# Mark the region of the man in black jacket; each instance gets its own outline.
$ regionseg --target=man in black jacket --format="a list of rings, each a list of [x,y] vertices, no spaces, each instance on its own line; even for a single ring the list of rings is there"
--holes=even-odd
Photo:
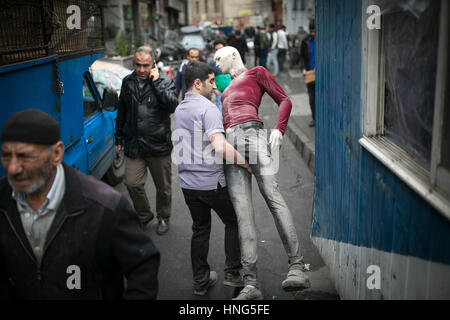
[[[6,121],[2,129],[1,162],[8,176],[0,179],[0,299],[155,299],[158,291],[157,275],[160,259],[159,252],[142,229],[137,215],[126,198],[109,186],[62,163],[64,152],[64,145],[60,139],[59,124],[50,116],[34,108],[16,114]],[[124,290],[124,276],[128,284]]]
[[[309,27],[310,33],[304,39],[301,44],[300,55],[300,68],[304,77],[306,76],[306,71],[315,71],[315,25],[314,21],[310,21]],[[315,81],[307,83],[307,88],[309,97],[309,101],[312,114],[312,119],[309,124],[310,128],[315,126]]]
[[[238,50],[244,64],[246,63],[245,53],[248,52],[248,47],[245,38],[242,37],[240,30],[235,30],[233,35],[230,35],[229,39],[227,41],[228,46],[232,46]]]
[[[184,75],[188,64],[195,61],[199,61],[200,57],[200,50],[196,48],[190,48],[187,52],[186,59],[187,57],[187,61],[183,62],[175,78],[176,96],[178,99],[180,92],[182,93],[181,98],[181,100],[184,100],[186,92],[186,87]]]
[[[119,106],[116,125],[116,144],[117,152],[125,151],[126,164],[125,183],[140,219],[144,226],[152,220],[154,215],[150,208],[149,202],[144,188],[147,176],[147,166],[150,171],[157,190],[156,199],[156,209],[159,222],[157,232],[160,236],[168,231],[171,211],[171,153],[173,146],[171,140],[171,133],[170,114],[174,112],[178,102],[173,81],[168,77],[159,75],[158,69],[154,63],[150,47],[140,47],[135,54],[135,71],[130,75],[124,78],[119,99]]]

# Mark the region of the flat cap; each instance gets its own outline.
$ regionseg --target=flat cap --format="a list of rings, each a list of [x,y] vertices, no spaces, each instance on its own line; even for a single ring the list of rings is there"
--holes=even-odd
[[[52,145],[61,140],[60,133],[60,128],[58,122],[48,114],[36,109],[29,109],[24,111],[13,114],[4,124],[2,128],[1,137],[1,142],[20,142],[44,145]]]

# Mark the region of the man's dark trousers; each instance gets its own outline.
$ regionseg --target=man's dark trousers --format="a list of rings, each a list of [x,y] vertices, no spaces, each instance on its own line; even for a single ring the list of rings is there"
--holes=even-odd
[[[267,48],[260,48],[259,54],[260,52],[259,61],[259,65],[262,66],[267,69],[267,66],[268,50]]]
[[[286,58],[287,53],[287,49],[283,49],[279,48],[278,51],[278,55],[279,71],[284,71],[284,65]]]
[[[311,109],[312,114],[312,118],[315,122],[315,82],[312,82],[307,84],[307,88],[309,97],[309,101]]]
[[[254,65],[255,67],[258,66],[258,62],[260,58],[260,48],[255,48],[254,50],[255,54],[254,61]]]
[[[223,187],[218,186],[218,189],[205,191],[182,189],[184,196],[192,217],[193,223],[192,227],[193,233],[191,241],[191,260],[193,272],[194,286],[195,290],[202,290],[207,287],[209,280],[210,268],[207,260],[209,249],[209,243],[211,227],[211,209],[214,210],[225,225],[225,252],[226,258],[224,271],[238,275],[241,268],[241,259],[239,237],[237,219],[233,206],[229,197],[227,187]]]

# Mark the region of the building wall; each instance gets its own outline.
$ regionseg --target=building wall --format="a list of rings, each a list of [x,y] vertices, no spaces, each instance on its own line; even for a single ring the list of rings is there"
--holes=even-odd
[[[316,177],[314,207],[311,235],[325,262],[329,266],[332,278],[341,297],[345,299],[421,299],[450,298],[450,222],[361,146],[358,141],[362,136],[362,85],[363,81],[362,50],[363,23],[366,17],[360,0],[317,0],[316,11],[316,35],[317,41],[316,66]],[[366,284],[369,277],[367,267],[371,265],[379,266],[381,273],[381,289],[368,289]]]
[[[191,12],[190,17],[190,24],[197,25],[201,21],[209,21],[213,23],[221,22],[223,25],[224,21],[224,8],[225,0],[189,0],[190,12]]]
[[[286,25],[288,33],[293,34],[297,33],[299,27],[302,26],[308,32],[309,22],[314,19],[315,15],[315,0],[285,0],[283,3],[283,8],[284,24]]]
[[[244,25],[251,25],[255,27],[258,25],[266,25],[273,22],[273,16],[272,5],[271,1],[251,0],[231,0],[226,3],[225,9],[225,19],[229,25],[233,25],[237,27]]]
[[[214,23],[220,21],[225,26],[239,27],[243,25],[252,25],[254,26],[267,24],[273,19],[272,6],[271,1],[261,0],[189,0],[190,12],[190,23],[195,25],[202,21],[210,21]],[[208,7],[208,12],[206,12],[206,4]]]
[[[123,13],[122,8],[122,1],[120,0],[110,0],[106,2],[106,7],[105,5],[104,12],[105,26],[110,25],[114,25],[118,27],[122,30],[124,29]],[[130,3],[131,5],[131,0]]]
[[[142,43],[145,44],[155,45],[159,42],[163,41],[164,37],[164,31],[170,28],[176,28],[185,23],[186,17],[186,4],[188,0],[107,0],[104,11],[105,17],[105,28],[109,25],[116,25],[119,29],[117,37],[124,31],[135,39],[138,34],[134,31],[137,27],[142,38]],[[115,50],[114,47],[114,42],[111,40],[106,42],[107,54],[113,54]],[[130,20],[124,18],[130,12]]]
[[[170,29],[176,29],[186,24],[186,13],[185,15],[186,8],[186,4],[189,0],[165,0],[164,3],[165,15],[164,13],[165,25]]]
[[[284,0],[272,0],[271,8],[272,12],[272,17],[273,17],[270,22],[270,23],[274,23],[276,26],[280,26],[284,24],[283,7]]]

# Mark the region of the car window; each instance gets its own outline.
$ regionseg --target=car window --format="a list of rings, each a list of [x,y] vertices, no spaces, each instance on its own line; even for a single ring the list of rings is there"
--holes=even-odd
[[[109,88],[114,90],[118,92],[120,91],[122,82],[121,77],[121,76],[112,72],[106,70],[96,69],[95,70],[91,70],[91,74],[94,81],[99,92],[100,96],[103,96],[103,92],[105,88]]]
[[[86,78],[84,76],[83,78],[83,99],[84,115],[84,119],[85,121],[94,115],[94,114],[100,110],[100,102],[94,94]]]
[[[184,35],[182,38],[181,43],[185,50],[187,50],[190,48],[196,48],[200,50],[204,50],[206,46],[205,42],[202,36],[196,35]]]

